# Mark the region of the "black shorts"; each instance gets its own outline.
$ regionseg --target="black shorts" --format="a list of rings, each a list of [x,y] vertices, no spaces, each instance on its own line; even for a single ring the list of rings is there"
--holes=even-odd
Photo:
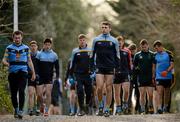
[[[40,76],[39,80],[39,84],[36,85],[48,84],[52,84],[52,81],[53,77],[51,76]]]
[[[119,84],[125,82],[129,82],[130,81],[129,78],[129,74],[127,73],[116,73],[114,78],[114,82],[112,83],[117,84]]]
[[[153,82],[140,82],[138,81],[137,83],[138,87],[153,87],[155,86],[151,83]]]
[[[31,86],[36,87],[36,80],[34,81],[31,80],[32,75],[30,74],[28,74],[28,86]]]
[[[59,97],[57,96],[52,96],[51,99],[51,104],[54,106],[59,106]]]
[[[171,86],[171,81],[173,80],[169,79],[156,79],[156,85],[161,85],[165,88],[170,88]]]
[[[96,74],[100,74],[109,75],[114,75],[115,71],[115,68],[96,68]]]
[[[75,83],[70,85],[70,90],[75,90],[76,86]]]

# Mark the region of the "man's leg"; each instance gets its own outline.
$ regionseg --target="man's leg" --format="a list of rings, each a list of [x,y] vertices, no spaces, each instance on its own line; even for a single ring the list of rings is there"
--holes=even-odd
[[[48,109],[51,103],[51,94],[52,88],[52,84],[45,84],[45,90],[46,100],[45,98],[46,107],[48,107]]]
[[[146,104],[145,99],[146,92],[145,87],[139,87],[140,97],[140,102],[141,110],[141,114],[145,114],[145,102]]]
[[[76,94],[75,89],[71,89],[70,91],[70,95],[69,99],[70,103],[70,116],[74,116],[75,114],[75,110],[76,98]]]
[[[79,116],[83,116],[85,114],[84,111],[84,94],[83,81],[82,81],[78,79],[77,80],[77,91],[78,101],[80,109],[78,115]]]
[[[105,116],[110,116],[109,115],[109,111],[110,105],[112,101],[112,93],[113,79],[114,75],[105,75],[105,77],[106,91],[107,92],[106,95],[107,95],[106,98],[105,112]],[[106,114],[106,112],[108,112],[107,115]]]
[[[157,90],[155,88],[153,91],[153,104],[154,114],[158,113],[157,112],[157,101],[158,97],[157,99],[158,95]]]
[[[18,87],[19,91],[18,89],[19,93],[19,112],[18,117],[21,118],[23,117],[23,110],[25,98],[25,91],[27,80],[27,73],[25,72],[19,72],[18,77],[19,80],[18,81],[19,85],[18,83]]]
[[[166,88],[164,88],[164,101],[163,108],[163,112],[166,113],[168,112],[168,105],[171,98],[170,97],[170,88],[168,87]]]
[[[121,90],[121,84],[113,84],[114,95],[114,99],[116,107],[116,113],[114,114],[121,114],[121,96],[120,98]]]
[[[91,81],[85,81],[84,85],[86,97],[86,110],[88,111],[85,111],[89,114],[92,114],[92,96],[93,92],[92,89],[92,85]]]
[[[153,112],[153,93],[154,87],[146,87],[147,94],[148,102],[148,112],[152,114]]]
[[[155,88],[157,88],[157,99],[158,113],[161,114],[162,114],[162,99],[164,88],[162,85],[159,85]]]
[[[34,99],[35,95],[35,87],[33,86],[28,86],[28,93],[29,99],[28,97],[29,109],[29,115],[33,115]]]
[[[36,86],[37,96],[37,111],[38,111],[42,113],[44,113],[43,103],[44,104],[43,98],[43,94],[44,84],[40,85],[38,85]]]
[[[97,90],[96,88],[97,91],[96,91],[98,99],[98,102],[99,106],[98,104],[99,112],[98,111],[97,115],[101,115],[102,117],[103,113],[103,104],[102,100],[103,94],[104,78],[104,75],[102,74],[96,74],[96,86]]]
[[[129,92],[130,86],[130,82],[124,82],[122,83],[123,95],[123,109],[126,114],[128,113],[128,106]]]
[[[8,78],[10,87],[11,97],[12,104],[14,108],[14,117],[17,118],[18,116],[18,111],[19,111],[17,98],[18,86],[16,75],[14,73],[10,73],[12,74],[9,74]]]

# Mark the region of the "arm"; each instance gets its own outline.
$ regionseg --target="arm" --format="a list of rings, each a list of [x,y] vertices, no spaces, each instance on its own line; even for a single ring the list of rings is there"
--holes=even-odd
[[[34,81],[36,77],[34,67],[30,56],[28,56],[28,65],[32,72],[32,75],[31,80]]]
[[[169,53],[170,62],[170,66],[168,67],[166,71],[168,72],[172,71],[172,70],[174,67],[174,61],[173,54],[171,53]]]
[[[53,63],[55,64],[56,76],[57,81],[59,78],[59,60],[57,60]]]
[[[95,66],[95,59],[94,61],[95,57],[96,50],[95,45],[95,40],[93,40],[92,49],[90,57],[90,68],[91,72],[94,72]]]
[[[155,85],[155,80],[156,68],[156,64],[153,63],[152,70],[152,82],[155,86],[156,84]]]
[[[69,71],[70,65],[70,61],[69,59],[68,63],[65,75],[65,84],[67,84],[67,80],[69,76]]]
[[[74,68],[76,60],[75,54],[76,54],[75,48],[72,52],[70,60],[69,72],[69,76],[67,76],[73,78]]]
[[[8,56],[8,50],[6,48],[3,59],[2,58],[2,62],[4,65],[9,67]]]
[[[128,48],[128,56],[129,68],[130,72],[131,71],[133,67],[132,60],[132,58],[130,50]]]

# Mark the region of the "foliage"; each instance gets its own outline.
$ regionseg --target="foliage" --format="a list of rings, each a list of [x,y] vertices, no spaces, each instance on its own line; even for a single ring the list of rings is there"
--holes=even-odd
[[[86,13],[88,10],[82,6],[82,4],[80,0],[29,0],[18,0],[19,10],[18,8],[19,14],[19,29],[23,31],[25,36],[24,37],[24,43],[28,43],[28,41],[34,39],[39,42],[40,48],[41,48],[43,40],[48,37],[52,37],[54,42],[54,48],[56,52],[57,52],[64,66],[66,65],[67,60],[70,56],[70,54],[72,50],[76,45],[77,47],[77,38],[78,34],[82,33],[86,33],[89,21],[88,16]],[[13,12],[13,1],[11,0],[5,0],[7,1],[2,0],[1,3],[0,13],[4,13],[0,15],[0,23],[2,23],[2,25],[0,25],[0,35],[7,35],[10,37],[13,30]]]
[[[8,85],[7,74],[8,74],[7,72],[7,68],[5,67],[0,66],[0,70],[1,68],[0,73],[0,112],[1,114],[5,113],[12,112],[13,108],[11,102],[9,89]]]
[[[177,81],[180,80],[179,74],[180,70],[178,62],[180,61],[180,57],[178,56],[180,53],[180,43],[178,42],[180,39],[180,26],[176,26],[180,24],[180,1],[178,0],[153,0],[155,1],[149,0],[120,0],[118,1],[111,1],[107,3],[112,6],[113,10],[119,15],[115,18],[119,21],[119,25],[114,25],[113,29],[113,33],[117,35],[122,34],[124,34],[126,38],[133,40],[134,43],[139,44],[139,42],[142,38],[146,38],[149,42],[151,47],[152,47],[152,43],[156,40],[160,40],[164,43],[166,48],[172,48],[175,55],[175,72],[177,73],[176,77]],[[176,89],[180,88],[180,84],[176,83]]]

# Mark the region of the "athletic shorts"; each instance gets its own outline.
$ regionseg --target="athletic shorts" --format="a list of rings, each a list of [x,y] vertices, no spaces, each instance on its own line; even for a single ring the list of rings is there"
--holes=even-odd
[[[96,74],[100,74],[109,75],[113,75],[115,72],[115,68],[96,68]]]
[[[57,96],[52,96],[51,99],[51,104],[54,106],[59,106],[59,97]]]
[[[125,82],[129,82],[130,81],[129,78],[129,74],[127,73],[116,73],[114,78],[114,82],[112,83],[117,84],[119,84]]]
[[[171,79],[156,79],[156,85],[161,85],[165,88],[169,88],[171,85]]]
[[[76,86],[75,83],[70,85],[70,90],[75,90]]]
[[[141,82],[143,81],[139,82],[139,80],[137,83],[138,87],[154,87],[152,83],[153,82]]]
[[[51,76],[45,76],[41,77],[41,75],[39,79],[39,84],[36,85],[40,85],[47,84],[52,84],[52,81],[53,77]]]
[[[34,81],[31,80],[32,74],[28,74],[28,86],[31,86],[36,87],[38,79],[34,79],[36,80]]]

